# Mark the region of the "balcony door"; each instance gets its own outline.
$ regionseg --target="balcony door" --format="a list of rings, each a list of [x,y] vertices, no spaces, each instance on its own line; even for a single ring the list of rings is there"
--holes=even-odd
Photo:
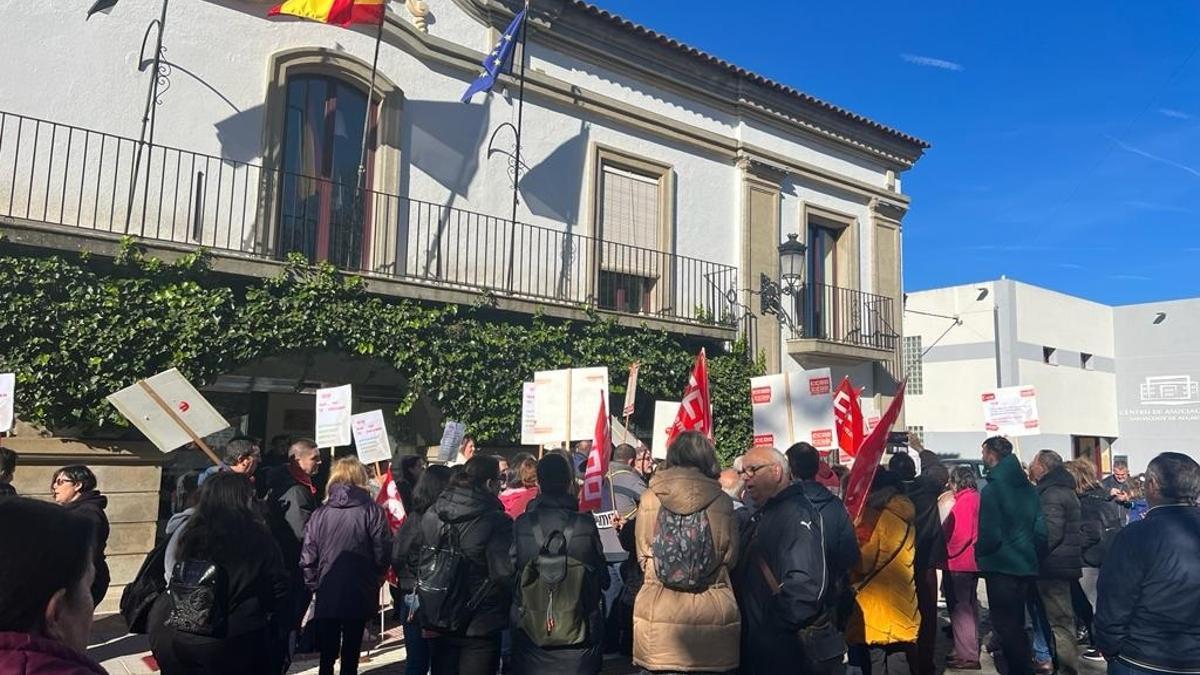
[[[842,230],[838,228],[828,227],[815,221],[810,221],[808,227],[808,268],[807,273],[808,283],[803,300],[806,306],[805,319],[806,337],[825,339],[830,338],[830,327],[837,322],[834,317],[837,309],[834,299],[834,290],[837,286],[838,276],[839,241]]]
[[[366,92],[340,79],[326,75],[301,74],[288,77],[280,196],[279,253],[300,252],[313,261],[329,261],[342,268],[357,269],[367,267],[371,200],[367,191],[359,198],[357,183],[367,102]],[[365,188],[369,191],[374,150],[371,138],[366,164]],[[370,135],[374,135],[374,118],[377,111],[373,109]]]

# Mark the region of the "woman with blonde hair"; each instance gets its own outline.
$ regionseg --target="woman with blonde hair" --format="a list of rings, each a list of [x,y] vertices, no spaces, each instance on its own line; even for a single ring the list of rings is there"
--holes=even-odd
[[[385,512],[372,499],[367,490],[368,476],[366,469],[355,456],[347,456],[335,461],[328,481],[326,502],[314,512],[306,527],[300,564],[306,586],[315,593],[314,619],[320,654],[320,675],[332,675],[334,663],[341,653],[340,675],[356,675],[364,628],[368,620],[379,611],[379,590],[390,559],[392,538]]]

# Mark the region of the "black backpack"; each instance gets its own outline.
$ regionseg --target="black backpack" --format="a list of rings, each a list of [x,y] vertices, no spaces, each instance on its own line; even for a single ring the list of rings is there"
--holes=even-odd
[[[120,598],[119,609],[131,634],[144,634],[148,632],[147,623],[150,611],[154,603],[167,588],[165,577],[165,553],[171,537],[167,536],[146,556],[135,577],[124,589]]]
[[[182,560],[176,563],[171,580],[166,590],[170,603],[170,612],[164,623],[175,630],[205,637],[224,637],[227,628],[228,614],[228,578],[223,568],[212,561],[204,560]]]
[[[454,633],[462,631],[470,621],[471,613],[478,604],[487,586],[486,582],[473,594],[468,585],[468,572],[472,563],[461,550],[461,538],[477,523],[477,519],[471,521],[459,532],[458,526],[448,523],[442,523],[436,544],[423,546],[418,567],[416,592],[418,599],[417,616],[423,628],[437,631]]]
[[[587,638],[587,613],[585,607],[586,583],[589,567],[566,554],[574,530],[569,519],[563,530],[553,530],[546,535],[537,513],[530,515],[535,543],[539,548],[539,553],[524,566],[519,576],[519,627],[534,644],[540,647],[562,647],[582,644]]]

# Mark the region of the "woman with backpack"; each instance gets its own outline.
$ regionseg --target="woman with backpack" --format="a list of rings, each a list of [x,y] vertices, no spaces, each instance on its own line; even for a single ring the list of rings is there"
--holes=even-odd
[[[356,675],[365,626],[368,620],[379,612],[379,592],[390,559],[392,538],[386,514],[367,491],[368,477],[366,469],[354,455],[337,459],[330,473],[326,502],[314,512],[306,526],[300,564],[306,587],[315,594],[313,617],[320,654],[320,675],[332,675],[339,655],[341,675]]]
[[[603,622],[602,594],[610,582],[598,529],[591,513],[579,513],[577,499],[571,494],[572,470],[564,457],[551,454],[537,463],[537,480],[542,492],[514,524],[514,547],[519,586],[515,593],[517,624],[513,630],[513,672],[518,675],[533,674],[595,675],[602,668]]]
[[[419,550],[417,589],[417,617],[423,629],[436,637],[430,639],[432,675],[496,675],[500,661],[501,632],[508,627],[514,566],[510,557],[513,521],[507,517],[497,496],[502,486],[498,461],[495,457],[475,454],[452,476],[450,485],[421,519],[419,535],[413,543]]]
[[[257,508],[253,484],[247,476],[232,472],[216,472],[202,485],[196,509],[180,534],[175,569],[168,590],[157,599],[149,620],[151,649],[164,675],[199,675],[210,673],[249,675],[279,673],[283,670],[277,640],[289,627],[272,625],[271,616],[289,606],[289,585],[279,549]],[[186,611],[195,605],[212,605],[208,611]]]
[[[656,471],[641,499],[634,527],[638,560],[645,578],[635,600],[633,663],[649,672],[733,672],[739,668],[740,615],[730,582],[730,572],[736,562],[738,534],[732,500],[721,488],[718,478],[720,469],[712,442],[699,432],[684,432],[669,446],[664,466]]]
[[[406,654],[405,675],[427,675],[430,665],[429,643],[425,638],[416,615],[416,590],[418,569],[419,547],[413,545],[419,533],[424,515],[434,504],[449,484],[451,471],[447,466],[435,465],[427,468],[421,475],[412,491],[412,510],[396,534],[393,550],[392,563],[400,591],[403,595],[403,631]]]

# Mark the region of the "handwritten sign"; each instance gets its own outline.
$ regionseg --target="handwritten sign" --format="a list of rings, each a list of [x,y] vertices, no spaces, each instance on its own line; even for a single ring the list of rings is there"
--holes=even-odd
[[[351,421],[352,433],[359,460],[365,464],[392,460],[392,450],[389,439],[382,410],[374,410],[368,412],[352,415]]]
[[[11,430],[13,424],[14,410],[15,374],[11,373],[0,374],[0,434]]]
[[[439,453],[439,460],[446,462],[452,462],[456,460],[466,434],[466,427],[463,423],[447,419],[444,429],[440,444]]]
[[[351,384],[339,387],[319,389],[316,393],[315,441],[319,447],[331,448],[350,444],[352,435],[351,429],[352,393]]]

